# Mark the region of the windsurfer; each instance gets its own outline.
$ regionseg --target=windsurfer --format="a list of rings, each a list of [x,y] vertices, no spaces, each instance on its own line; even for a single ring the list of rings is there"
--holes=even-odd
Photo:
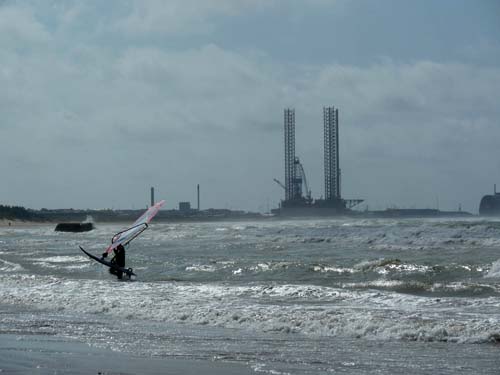
[[[125,250],[124,245],[120,244],[113,250],[114,252],[114,256],[111,260],[111,263],[115,264],[119,267],[124,268],[125,266]],[[123,275],[123,272],[119,270],[116,270],[110,267],[109,272],[116,275],[118,279],[122,279]],[[107,252],[106,252],[102,254],[103,258],[107,257]]]

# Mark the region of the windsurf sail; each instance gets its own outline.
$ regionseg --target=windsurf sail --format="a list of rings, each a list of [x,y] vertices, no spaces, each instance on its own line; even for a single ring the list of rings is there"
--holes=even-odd
[[[147,211],[146,211],[128,228],[116,234],[112,237],[111,244],[104,252],[109,254],[120,244],[124,246],[128,244],[145,230],[147,229],[148,225],[164,204],[166,202],[163,200],[150,207]]]

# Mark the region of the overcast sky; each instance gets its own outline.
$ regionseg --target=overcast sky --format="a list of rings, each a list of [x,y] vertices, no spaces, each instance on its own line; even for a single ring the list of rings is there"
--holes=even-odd
[[[149,187],[155,186],[157,199],[165,199],[169,208],[177,207],[178,201],[190,201],[196,206],[196,184],[201,184],[201,208],[226,208],[262,211],[276,206],[284,194],[273,178],[284,179],[283,107],[296,109],[296,154],[301,157],[314,198],[323,196],[323,105],[340,108],[340,156],[343,198],[364,198],[370,209],[405,207],[457,209],[459,204],[467,211],[477,212],[481,195],[493,192],[493,183],[500,183],[500,2],[496,0],[350,0],[74,0],[0,0],[0,203],[35,208],[141,208],[149,204]]]

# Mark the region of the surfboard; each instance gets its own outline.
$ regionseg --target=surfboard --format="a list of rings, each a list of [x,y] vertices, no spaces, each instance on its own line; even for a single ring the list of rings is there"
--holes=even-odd
[[[108,267],[117,271],[121,271],[129,277],[133,276],[137,275],[133,272],[132,268],[127,268],[120,267],[113,263],[102,258],[100,258],[88,252],[83,248],[79,246],[82,252],[84,253],[90,258]]]

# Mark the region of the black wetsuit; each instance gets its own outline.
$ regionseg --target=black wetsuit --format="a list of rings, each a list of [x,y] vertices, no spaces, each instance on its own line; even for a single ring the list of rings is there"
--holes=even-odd
[[[124,268],[125,266],[125,248],[121,245],[120,245],[114,250],[115,254],[116,255],[112,258],[111,263],[113,263],[120,267]],[[123,272],[112,268],[111,269],[110,267],[109,272],[116,275],[118,279],[122,279],[123,275]]]

